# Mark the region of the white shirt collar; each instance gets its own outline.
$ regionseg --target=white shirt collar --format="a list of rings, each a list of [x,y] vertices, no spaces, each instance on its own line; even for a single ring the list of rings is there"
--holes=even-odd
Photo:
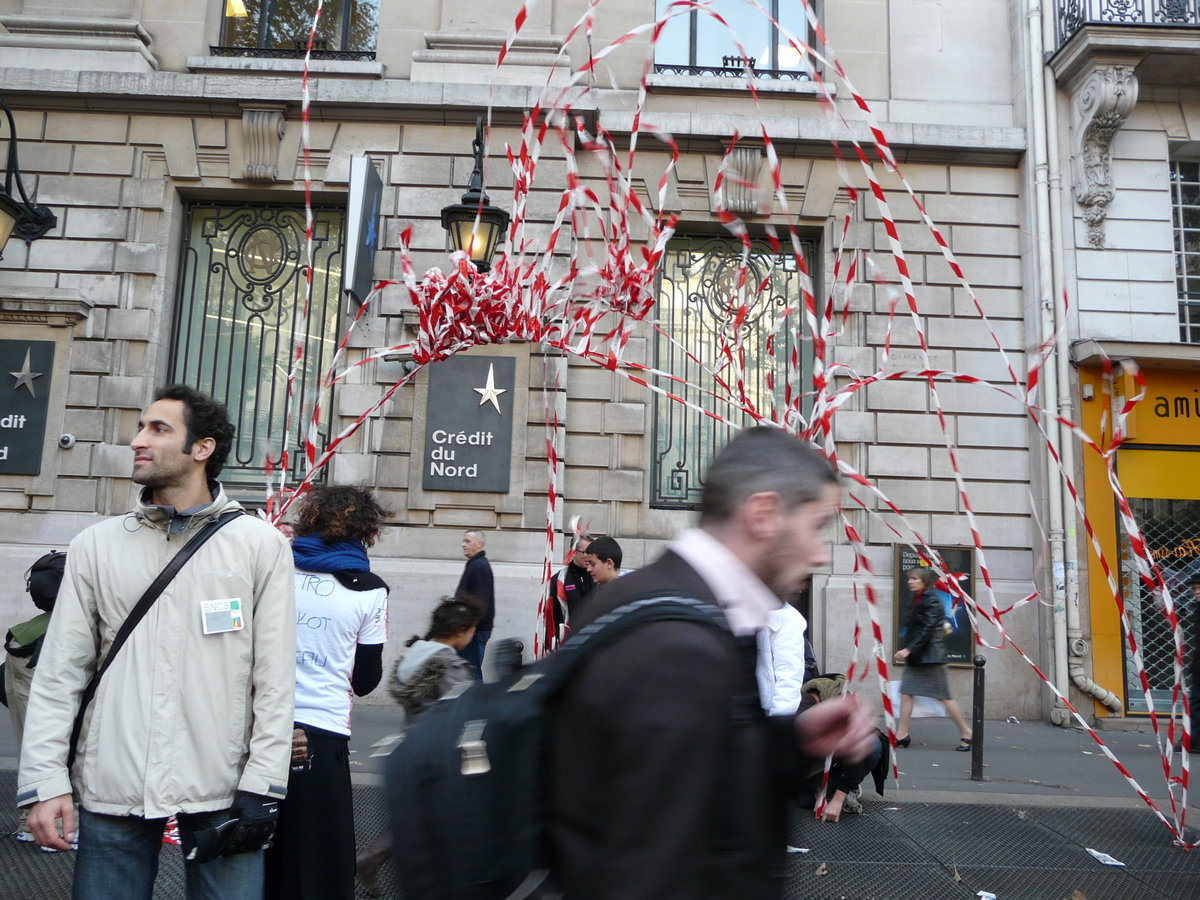
[[[712,591],[723,610],[733,634],[740,636],[754,634],[767,624],[768,613],[781,606],[781,601],[733,553],[714,537],[700,529],[688,529],[672,542],[670,548],[696,570]]]

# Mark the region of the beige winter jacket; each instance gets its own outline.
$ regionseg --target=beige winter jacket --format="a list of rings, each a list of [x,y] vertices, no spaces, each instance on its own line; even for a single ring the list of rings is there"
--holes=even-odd
[[[126,615],[171,558],[206,520],[239,505],[218,489],[213,504],[196,515],[184,533],[168,533],[165,513],[141,502],[131,513],[89,527],[70,544],[65,575],[33,683],[20,761],[18,806],[70,793],[73,781],[79,803],[92,813],[152,818],[229,808],[236,789],[274,797],[285,796],[290,762],[296,645],[292,554],[285,538],[272,526],[248,514],[224,526],[184,566],[134,630],[102,680],[85,720],[72,777],[66,767],[71,728],[83,688],[105,655]],[[220,634],[203,634],[201,601],[241,598],[245,628]]]

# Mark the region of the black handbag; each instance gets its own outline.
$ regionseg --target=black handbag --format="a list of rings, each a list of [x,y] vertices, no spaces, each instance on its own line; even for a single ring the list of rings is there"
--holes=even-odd
[[[112,663],[115,657],[133,630],[184,565],[206,541],[227,523],[243,515],[240,509],[223,514],[205,524],[176,554],[150,585],[126,618],[115,636],[104,661],[93,675],[84,689],[72,729],[67,764],[68,774],[73,767],[77,754],[77,747],[86,711],[95,694],[101,679]]]

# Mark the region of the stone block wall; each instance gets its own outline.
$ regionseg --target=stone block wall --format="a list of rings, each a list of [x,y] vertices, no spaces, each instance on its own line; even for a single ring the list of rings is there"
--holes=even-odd
[[[32,245],[10,244],[0,265],[0,287],[79,292],[93,307],[73,329],[64,406],[78,444],[55,457],[52,495],[32,495],[10,477],[0,484],[0,569],[12,575],[45,545],[63,545],[86,523],[127,508],[132,492],[129,448],[139,411],[165,376],[187,203],[202,200],[302,203],[298,74],[292,61],[255,61],[240,68],[192,58],[217,38],[212,9],[180,12],[162,0],[146,1],[143,22],[155,37],[160,71],[141,76],[0,68],[0,89],[22,91],[16,112],[28,185],[59,216],[59,230]],[[986,328],[895,178],[880,170],[908,257],[931,367],[1003,383],[1007,372],[991,336],[994,330],[1017,372],[1025,371],[1019,155],[1025,138],[1013,125],[1004,0],[973,0],[955,11],[918,0],[825,3],[831,39],[905,158],[905,174],[958,257],[992,323]],[[509,496],[424,494],[414,473],[423,448],[423,374],[401,389],[348,441],[330,469],[330,478],[372,484],[396,516],[374,553],[386,578],[393,575],[393,644],[423,628],[431,603],[454,588],[461,565],[457,535],[463,528],[484,528],[503,583],[498,622],[526,638],[532,627],[547,516],[547,409],[557,413],[559,534],[574,515],[622,542],[629,569],[647,564],[694,515],[650,508],[650,458],[655,424],[651,392],[618,375],[544,347],[511,345],[502,351],[517,356],[522,413],[513,435],[521,450]],[[494,105],[485,179],[494,203],[511,209],[512,174],[504,160],[504,142],[518,143],[520,114],[537,99],[528,72],[512,74],[511,83],[439,84],[429,77],[461,57],[457,77],[493,71],[444,38],[465,24],[505,32],[512,16],[446,5],[403,11],[388,3],[380,12],[380,63],[367,68],[321,64],[313,81],[312,177],[318,203],[344,204],[351,156],[368,153],[385,183],[376,278],[400,280],[400,232],[410,226],[416,272],[449,265],[439,211],[463,193],[470,171],[474,117]],[[833,256],[850,199],[827,149],[835,130],[809,85],[765,85],[754,111],[744,85],[657,86],[649,94],[653,124],[678,135],[682,152],[660,201],[657,186],[670,154],[643,134],[632,176],[647,208],[680,216],[679,233],[714,233],[715,178],[733,130],[749,135],[764,118],[779,151],[786,211],[762,165],[747,187],[767,216],[747,215],[756,233],[790,215],[819,243],[818,293],[848,304],[849,316],[830,345],[830,359],[864,375],[926,366],[903,301],[889,321],[899,279],[878,209],[864,193],[853,213],[847,250],[859,260],[856,284],[832,286]],[[834,418],[838,452],[909,514],[904,523],[860,490],[847,514],[866,539],[885,606],[889,603],[894,531],[913,527],[934,544],[970,539],[932,394],[924,380],[907,378],[860,390]],[[984,386],[938,383],[940,403],[1001,593],[1024,596],[1032,565],[1028,438],[1020,406]],[[829,573],[816,580],[813,632],[828,669],[845,669],[854,562],[842,541]],[[405,288],[392,285],[350,337],[343,367],[411,337],[416,317]],[[602,77],[581,107],[623,141],[645,46],[633,41],[627,54],[610,57],[618,90]],[[332,431],[341,431],[403,374],[401,362],[378,361],[354,369],[334,396]],[[530,209],[530,234],[544,237],[553,220],[568,172],[563,150],[551,139],[542,154]],[[539,10],[531,26],[541,42],[568,31],[587,4],[563,1]],[[595,35],[608,41],[650,15],[646,3],[617,0]],[[263,157],[245,116],[281,112],[285,125],[275,158]],[[642,326],[625,351],[630,362],[652,359],[653,331]],[[602,197],[608,192],[595,160],[579,153],[580,177]],[[274,164],[275,180],[249,180],[248,170]],[[21,596],[0,596],[0,616],[17,609]],[[970,49],[963,37],[982,28],[988,39]],[[587,54],[579,41],[568,49],[576,66]],[[866,140],[861,120],[844,132]],[[519,52],[546,55],[546,46],[530,44]],[[911,64],[914,53],[930,56],[925,69]],[[633,238],[644,239],[646,225],[634,219]],[[856,118],[847,92],[838,105]],[[978,63],[962,76],[964,53]],[[961,75],[951,88],[940,71]]]

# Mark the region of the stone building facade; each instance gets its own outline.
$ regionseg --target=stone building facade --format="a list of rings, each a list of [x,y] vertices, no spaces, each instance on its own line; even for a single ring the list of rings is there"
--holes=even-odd
[[[0,474],[0,613],[11,622],[25,617],[19,574],[37,555],[130,503],[133,425],[156,385],[189,372],[229,399],[245,419],[229,490],[249,504],[261,503],[264,450],[280,440],[277,369],[287,366],[276,337],[297,324],[278,312],[223,325],[222,289],[272,305],[240,278],[294,257],[303,221],[300,40],[311,12],[292,1],[0,0],[0,95],[14,110],[26,182],[58,216],[58,228],[30,244],[10,240],[0,264],[2,340],[54,343],[48,415],[39,474]],[[1180,86],[1138,101],[1112,143],[1114,196],[1107,206],[1103,249],[1089,239],[1082,207],[1066,187],[1073,150],[1070,88],[1050,85],[1060,117],[1039,113],[1025,1],[823,0],[817,10],[838,57],[881,123],[906,177],[963,268],[988,318],[985,323],[897,179],[876,165],[906,252],[932,368],[1006,384],[1004,353],[1020,374],[1050,334],[1043,313],[1054,287],[1038,243],[1053,236],[1037,199],[1044,184],[1071,246],[1054,245],[1068,292],[1080,298],[1067,314],[1069,337],[1165,343],[1184,356],[1171,289],[1170,152],[1199,121]],[[546,406],[557,410],[562,434],[560,530],[576,514],[623,544],[627,568],[641,567],[693,518],[694,488],[715,436],[622,376],[536,345],[510,343],[471,351],[476,356],[514,359],[512,470],[505,494],[426,489],[423,475],[430,374],[424,370],[354,436],[330,465],[328,479],[372,485],[396,513],[372,555],[393,590],[390,659],[458,579],[460,530],[483,529],[497,579],[497,636],[532,637],[546,539]],[[339,273],[352,158],[368,154],[383,182],[374,277],[400,278],[400,232],[411,225],[416,272],[449,264],[439,209],[457,201],[471,172],[475,118],[490,113],[486,183],[494,203],[507,207],[513,179],[502,148],[519,140],[521,115],[598,49],[657,14],[652,0],[611,0],[599,7],[593,31],[566,38],[588,6],[580,0],[536,4],[503,67],[494,66],[518,5],[344,3],[326,5],[321,58],[312,62],[311,170],[318,226],[320,310],[306,321],[314,344],[326,352],[350,321]],[[871,136],[845,84],[836,84],[841,124],[823,109],[818,90],[769,32],[755,61],[757,98],[745,87],[744,59],[683,16],[655,51],[642,34],[605,58],[574,109],[627,142],[646,54],[657,54],[647,85],[646,116],[681,148],[661,205],[680,219],[660,288],[664,309],[685,309],[690,288],[675,298],[669,274],[730,258],[732,243],[717,221],[716,177],[734,132],[746,136],[736,163],[749,196],[743,218],[756,238],[785,220],[771,187],[759,122],[771,135],[789,208],[812,261],[818,295],[849,306],[828,358],[863,375],[925,365],[900,292],[880,209],[866,192],[852,211],[844,249],[859,260],[856,283],[834,289],[834,265],[850,200],[829,141]],[[954,446],[999,608],[1039,591],[1054,604],[1032,604],[1009,616],[1010,636],[1069,690],[1054,608],[1066,622],[1049,559],[1047,503],[1055,502],[1044,445],[1020,402],[986,386],[940,383],[937,404],[922,378],[874,383],[833,417],[838,452],[906,513],[901,519],[858,487],[846,514],[866,542],[888,642],[894,640],[898,546],[917,532],[937,548],[971,548],[973,540],[946,444]],[[809,602],[810,633],[826,670],[846,670],[865,577],[839,534],[831,567],[815,577]],[[988,650],[988,715],[1044,716],[1052,701],[1016,654]],[[405,289],[389,286],[349,340],[349,362],[410,337],[416,320]],[[322,436],[338,433],[404,373],[401,359],[363,365],[334,390]],[[547,145],[529,207],[530,222],[548,232],[567,173],[562,155]],[[651,209],[670,153],[643,134],[633,183]],[[1078,563],[1079,630],[1104,627],[1083,544],[1054,558]],[[243,247],[244,272],[212,268],[214,235],[229,245],[268,224],[275,238]],[[626,359],[649,364],[670,359],[669,347],[645,325],[632,338]],[[1055,166],[1033,154],[1034,120],[1056,126]],[[700,305],[689,339],[703,342],[716,327]],[[1087,378],[1064,371],[1072,414]],[[969,670],[951,673],[956,697],[969,700]],[[221,347],[257,327],[256,343]],[[1120,692],[1119,671],[1094,674]],[[782,0],[784,25],[805,27]],[[860,193],[869,187],[860,167],[849,169]],[[1057,168],[1063,180],[1052,193],[1045,172]]]

